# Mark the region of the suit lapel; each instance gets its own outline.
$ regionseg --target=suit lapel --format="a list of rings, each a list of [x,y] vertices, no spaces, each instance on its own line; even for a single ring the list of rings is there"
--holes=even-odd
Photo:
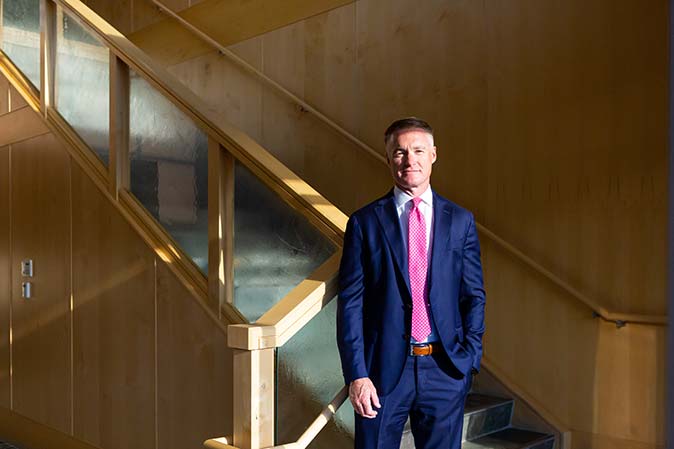
[[[394,256],[394,260],[404,279],[409,293],[410,287],[408,261],[403,238],[392,190],[387,196],[382,199],[380,203],[375,209],[378,221],[383,230],[388,243]]]
[[[429,299],[432,297],[435,274],[446,267],[444,266],[447,262],[448,251],[447,250],[451,235],[452,209],[450,205],[443,201],[440,201],[435,193],[433,195],[433,228],[432,230],[433,236],[430,271],[428,280],[429,290]]]

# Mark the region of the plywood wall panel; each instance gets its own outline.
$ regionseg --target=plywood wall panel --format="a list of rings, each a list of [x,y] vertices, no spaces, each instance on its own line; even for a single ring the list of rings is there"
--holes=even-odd
[[[357,85],[357,51],[356,18],[357,2],[311,18],[303,22],[304,30],[304,49],[303,53],[305,73],[302,78],[304,82],[304,100],[321,111],[330,111],[329,117],[346,129],[358,129],[359,114],[356,114],[357,97],[348,92],[352,86]],[[265,51],[266,58],[275,54]],[[282,54],[276,53],[275,58],[283,58]]]
[[[10,85],[9,88],[9,111],[15,111],[27,105],[25,100],[18,92],[14,87]]]
[[[12,219],[12,267],[20,267],[21,260],[31,258],[34,262],[33,294],[31,299],[21,299],[22,278],[17,270],[12,279],[12,358],[14,411],[41,423],[48,425],[66,433],[70,431],[71,423],[70,288],[70,190],[69,182],[70,158],[52,135],[43,135],[12,146]]]
[[[466,1],[450,2],[421,2],[412,6],[406,1],[363,1],[357,3],[356,22],[358,69],[356,82],[352,90],[343,90],[357,98],[355,105],[359,126],[355,131],[358,136],[374,148],[381,148],[384,130],[395,119],[410,116],[425,118],[436,128],[435,138],[438,149],[438,160],[434,167],[433,186],[440,192],[474,211],[480,219],[484,214],[488,138],[485,130],[487,111],[486,57],[485,21],[482,3]]]
[[[1,147],[0,152],[0,407],[10,409],[10,341],[9,336],[10,326],[11,268],[10,233],[10,170],[9,147]]]
[[[10,84],[8,80],[4,76],[0,76],[0,114],[4,114],[9,112],[9,92]]]
[[[74,433],[76,437],[106,449],[155,448],[155,274],[153,254],[132,228],[78,167],[73,168],[73,278],[74,424]]]
[[[578,303],[569,301],[564,292],[552,286],[542,277],[532,277],[527,267],[519,264],[497,247],[483,240],[483,258],[485,262],[485,283],[489,294],[486,314],[485,356],[505,373],[509,379],[530,396],[536,398],[548,412],[572,429],[599,435],[609,435],[617,440],[663,444],[665,419],[663,397],[664,393],[665,329],[660,327],[633,325],[618,329],[615,325],[592,317],[590,310]]]
[[[647,12],[641,3],[624,1],[614,10],[607,2],[590,5],[573,2],[550,10],[525,1],[517,5],[496,3],[489,9],[490,51],[489,90],[490,105],[489,135],[503,147],[489,150],[494,163],[489,170],[490,193],[487,222],[496,231],[612,309],[650,313],[664,313],[664,206],[666,175],[662,162],[666,156],[665,122],[666,24],[654,18],[667,16],[665,2],[653,3]]]
[[[266,75],[300,98],[304,98],[305,76],[306,72],[305,43],[306,36],[305,29],[305,20],[296,23],[265,34],[260,37],[262,44],[261,50],[262,62],[261,68]],[[239,55],[249,62],[255,61],[250,55]]]
[[[261,115],[262,111],[262,87],[259,82],[235,65],[216,53],[216,51],[169,68],[170,72],[186,85],[199,96],[207,100],[208,104],[223,115],[228,121],[241,129],[258,141],[262,139]],[[255,67],[261,67],[261,40],[256,38],[242,43],[232,48],[236,53],[243,56]]]
[[[232,435],[232,352],[227,346],[226,337],[172,273],[166,265],[160,262],[157,268],[157,338],[158,438],[158,447],[179,449],[191,447],[200,447],[204,440],[218,436]]]

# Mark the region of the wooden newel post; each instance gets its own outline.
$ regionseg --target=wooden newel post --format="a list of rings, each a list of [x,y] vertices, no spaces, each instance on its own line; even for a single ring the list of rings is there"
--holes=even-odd
[[[275,395],[274,348],[259,349],[261,329],[253,325],[229,325],[228,330],[228,343],[230,347],[235,348],[233,358],[233,379],[234,383],[233,400],[233,445],[241,449],[258,449],[274,446],[275,407],[274,400]]]

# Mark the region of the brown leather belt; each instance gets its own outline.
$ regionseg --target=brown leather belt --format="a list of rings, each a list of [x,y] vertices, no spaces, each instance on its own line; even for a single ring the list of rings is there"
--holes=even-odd
[[[410,344],[410,350],[409,355],[414,356],[426,356],[430,355],[434,352],[437,352],[440,348],[439,343],[426,343],[424,344]]]

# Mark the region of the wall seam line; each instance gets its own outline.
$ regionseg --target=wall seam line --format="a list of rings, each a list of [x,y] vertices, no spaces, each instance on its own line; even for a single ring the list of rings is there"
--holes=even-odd
[[[73,159],[69,156],[68,161],[69,204],[70,213],[69,215],[69,241],[70,239],[69,282],[70,296],[69,300],[70,318],[70,368],[70,431],[72,436],[75,436],[74,427],[74,302],[73,247],[73,219],[74,211],[73,207],[72,168]]]
[[[10,389],[9,394],[10,406],[10,410],[14,410],[13,373],[13,286],[14,282],[13,273],[14,272],[13,265],[13,217],[13,191],[12,160],[12,145],[8,145],[9,198],[9,274],[10,278],[9,287],[9,348],[9,379]]]
[[[157,258],[153,257],[154,267],[154,296],[153,300],[154,306],[154,406],[155,448],[158,449],[159,440],[158,397],[159,382],[158,381],[158,315],[157,292],[158,288],[157,263]]]

